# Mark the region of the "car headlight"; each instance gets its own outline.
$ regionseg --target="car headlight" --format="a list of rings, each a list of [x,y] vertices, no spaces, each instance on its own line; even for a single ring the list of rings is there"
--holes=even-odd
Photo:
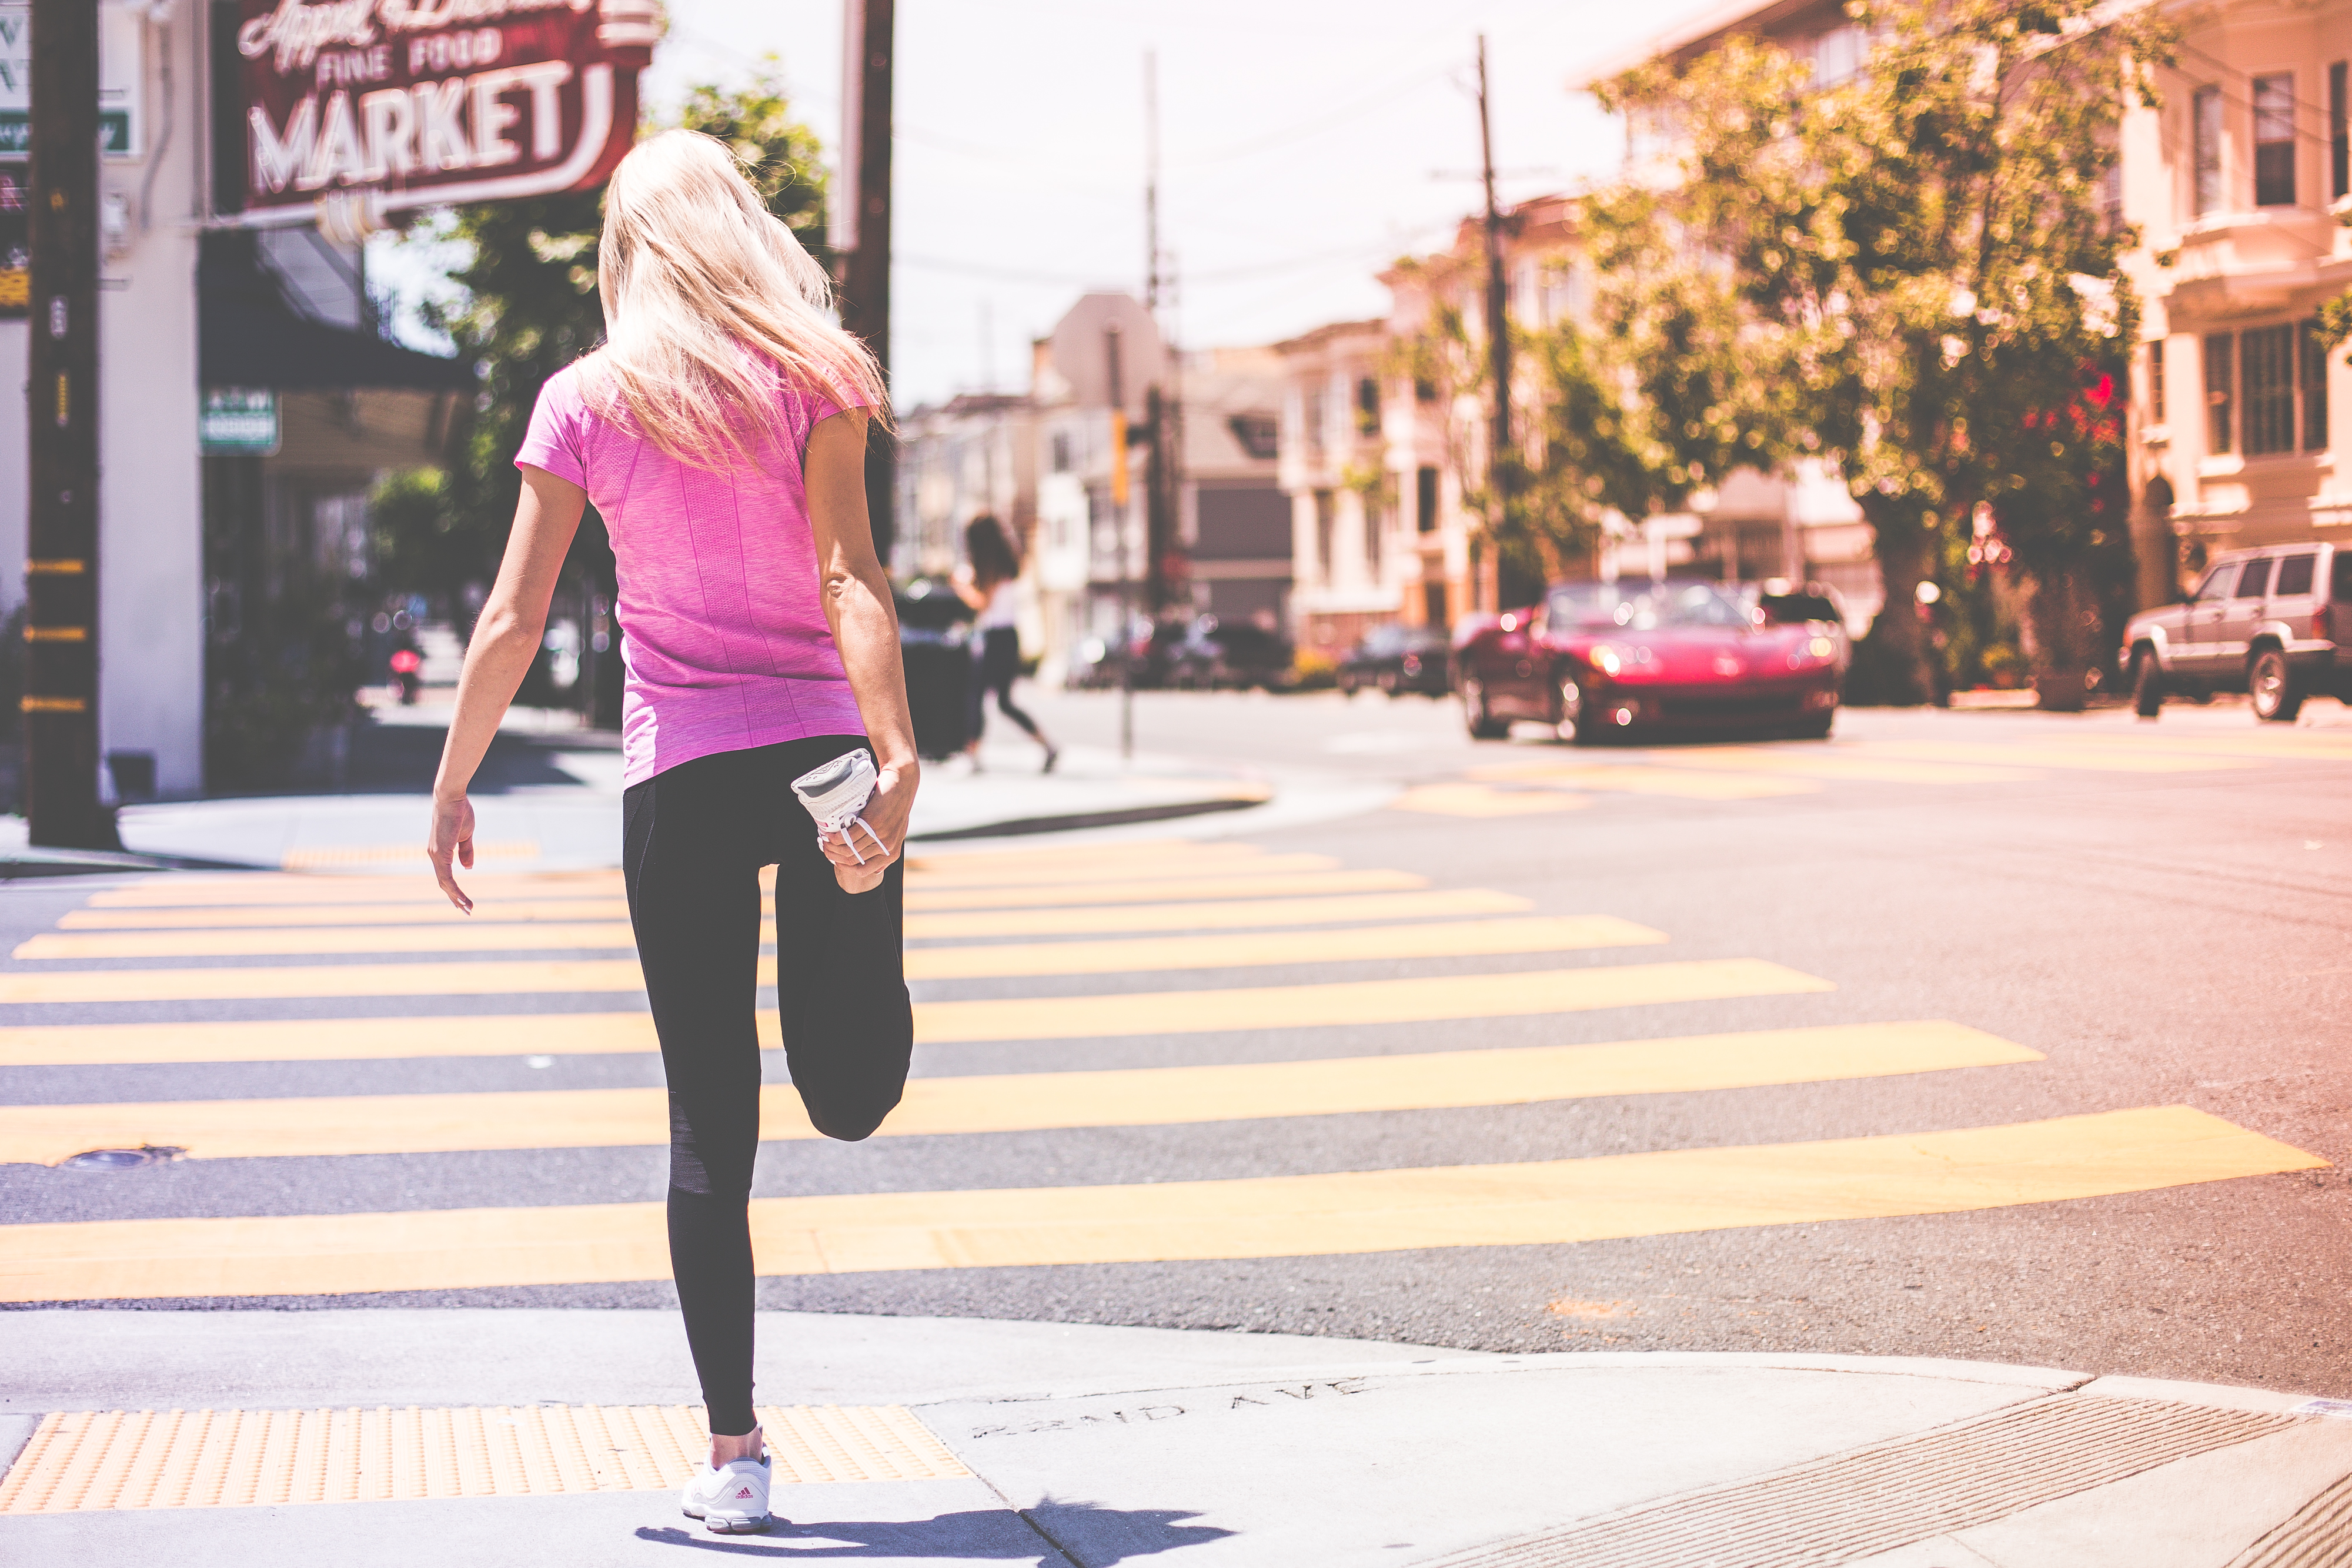
[[[1613,676],[1620,673],[1625,661],[1616,646],[1605,643],[1594,645],[1588,655],[1589,661],[1594,669],[1604,675]]]

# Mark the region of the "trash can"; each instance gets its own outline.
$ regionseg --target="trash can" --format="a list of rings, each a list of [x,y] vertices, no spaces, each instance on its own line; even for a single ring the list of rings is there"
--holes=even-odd
[[[934,760],[955,755],[969,742],[969,688],[973,676],[970,632],[971,612],[948,582],[917,578],[896,594],[903,665],[919,756]]]

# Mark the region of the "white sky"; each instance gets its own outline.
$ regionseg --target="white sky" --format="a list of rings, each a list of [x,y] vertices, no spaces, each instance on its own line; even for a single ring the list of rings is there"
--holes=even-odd
[[[1191,0],[1184,5],[1095,0],[898,0],[897,26],[893,366],[897,399],[908,407],[969,389],[1024,389],[1030,340],[1045,332],[1080,290],[1096,286],[1141,290],[1144,265],[1142,56],[1157,49],[1162,129],[1161,235],[1182,279],[1170,324],[1188,347],[1270,341],[1328,321],[1380,314],[1387,298],[1372,275],[1397,255],[1443,245],[1478,193],[1477,163],[1473,38],[1487,32],[1504,199],[1528,197],[1613,170],[1622,133],[1567,83],[1712,2],[1675,0],[1631,5],[1565,0]],[[761,56],[775,54],[796,106],[830,151],[837,145],[842,0],[667,0],[673,27],[644,84],[648,101],[666,110],[695,82],[740,80]],[[377,276],[412,294],[427,281],[384,257]]]

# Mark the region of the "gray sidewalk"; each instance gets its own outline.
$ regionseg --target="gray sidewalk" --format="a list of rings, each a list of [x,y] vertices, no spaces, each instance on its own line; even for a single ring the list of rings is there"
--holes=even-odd
[[[0,1561],[270,1564],[283,1562],[595,1563],[676,1561],[677,1548],[899,1565],[953,1561],[1107,1565],[1151,1557],[1198,1564],[1428,1564],[1464,1568],[1868,1563],[1895,1568],[2246,1568],[2343,1563],[2352,1550],[2352,1407],[2263,1392],[1951,1361],[1793,1356],[1613,1354],[1494,1355],[1367,1342],[1027,1322],[767,1313],[761,1316],[761,1397],[795,1406],[905,1408],[945,1449],[927,1479],[779,1484],[769,1537],[711,1538],[652,1489],[336,1503],[24,1511],[41,1478],[94,1496],[140,1472],[120,1451],[65,1464],[36,1445],[0,1487]],[[666,1312],[391,1311],[16,1312],[0,1339],[0,1448],[13,1453],[46,1412],[366,1408],[484,1411],[490,1427],[548,1417],[550,1406],[687,1406],[695,1399],[680,1330]],[[331,1457],[285,1446],[271,1463],[299,1481]]]

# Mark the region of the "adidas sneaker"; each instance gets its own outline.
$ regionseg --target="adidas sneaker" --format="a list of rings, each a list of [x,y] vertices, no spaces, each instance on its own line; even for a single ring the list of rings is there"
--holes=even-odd
[[[687,1481],[681,1499],[683,1512],[688,1517],[702,1520],[709,1531],[726,1534],[764,1533],[770,1527],[769,1504],[771,1469],[766,1457],[757,1459],[740,1458],[715,1469],[705,1464]]]
[[[791,787],[815,821],[821,834],[839,833],[860,865],[865,860],[851,828],[862,829],[874,847],[887,859],[888,848],[859,813],[871,796],[879,779],[872,757],[865,748],[856,748],[794,779]]]

